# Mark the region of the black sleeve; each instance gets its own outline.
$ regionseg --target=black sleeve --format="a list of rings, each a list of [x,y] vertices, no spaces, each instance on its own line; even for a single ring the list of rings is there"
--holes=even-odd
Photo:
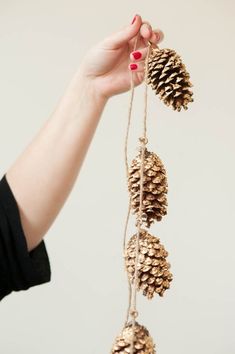
[[[0,300],[7,295],[14,291],[26,290],[33,286],[49,282],[51,278],[51,273],[49,259],[45,245],[43,241],[34,249],[28,253],[26,240],[22,226],[18,206],[15,198],[6,178],[5,174],[0,181]]]

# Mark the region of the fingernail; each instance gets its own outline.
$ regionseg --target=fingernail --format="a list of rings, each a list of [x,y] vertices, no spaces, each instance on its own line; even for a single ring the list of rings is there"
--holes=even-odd
[[[138,66],[137,64],[130,64],[129,66],[131,70],[136,70]]]
[[[142,56],[141,52],[137,51],[133,52],[132,54],[135,60],[136,59],[137,60],[141,58]]]
[[[131,23],[132,25],[136,20],[136,15],[135,15]]]

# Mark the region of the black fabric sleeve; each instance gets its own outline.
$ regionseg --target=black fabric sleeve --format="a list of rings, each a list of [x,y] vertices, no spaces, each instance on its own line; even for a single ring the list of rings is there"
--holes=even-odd
[[[43,241],[35,248],[32,251],[28,252],[25,235],[23,230],[18,206],[16,200],[4,174],[4,175],[0,181],[0,300],[13,291],[26,290],[33,286],[49,282],[51,278],[51,270],[48,256],[44,241]]]

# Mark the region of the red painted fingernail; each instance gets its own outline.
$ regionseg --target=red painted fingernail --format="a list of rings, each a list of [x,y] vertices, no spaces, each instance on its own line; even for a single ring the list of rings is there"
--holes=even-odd
[[[134,23],[136,19],[136,15],[135,15],[131,23],[132,25]]]
[[[142,56],[141,52],[137,51],[135,52],[132,53],[132,54],[135,60],[136,59],[137,60],[141,58]]]
[[[130,64],[130,69],[132,70],[136,70],[138,66],[136,65],[138,64]]]

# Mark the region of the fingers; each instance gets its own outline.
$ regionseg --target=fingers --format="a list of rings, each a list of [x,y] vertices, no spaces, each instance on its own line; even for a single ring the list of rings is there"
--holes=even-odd
[[[150,38],[152,34],[152,28],[150,24],[146,21],[144,21],[140,29],[140,35],[145,39],[150,39]]]
[[[131,52],[130,57],[131,62],[138,62],[144,60],[145,60],[147,53],[147,47],[145,47],[140,49],[139,49],[135,51]]]
[[[145,60],[147,53],[147,48],[145,47],[146,48],[138,49],[138,50],[131,53],[130,55],[130,59],[131,61],[129,65],[129,70],[135,72],[141,72],[144,76]]]
[[[142,61],[138,63],[137,62],[133,63],[130,63],[129,65],[129,69],[134,72],[144,72],[144,62]]]
[[[164,37],[164,33],[159,29],[154,29],[153,32],[153,38],[150,39],[151,42],[157,44],[163,41]]]
[[[103,41],[103,44],[106,49],[117,49],[121,47],[126,43],[128,43],[131,39],[135,37],[139,31],[142,23],[142,19],[140,15],[135,15],[135,16],[128,26],[126,26],[122,29],[119,31],[114,33],[108,37]]]
[[[149,40],[152,44],[156,45],[162,41],[164,37],[164,36],[163,32],[159,29],[155,29],[153,30],[151,25],[146,21],[144,21],[140,29],[140,34],[144,41],[146,45]]]
[[[138,47],[138,49],[130,53],[130,59],[131,63],[129,65],[129,70],[137,72],[144,72],[144,64],[146,57],[148,49],[147,47],[148,41],[150,41],[154,47],[158,47],[157,45],[163,40],[164,36],[163,32],[159,29],[155,29],[153,30],[151,26],[148,22],[145,21],[142,25],[140,29],[140,34],[144,43]]]
[[[103,46],[107,49],[111,50],[120,48],[128,42],[132,42],[137,34],[140,33],[141,38],[144,45],[147,45],[149,40],[153,45],[153,46],[157,46],[158,43],[162,41],[164,36],[162,31],[158,29],[154,30],[152,28],[148,21],[143,21],[140,15],[135,15],[132,21],[130,21],[130,24],[106,38],[103,42]]]
[[[157,44],[163,40],[164,36],[162,31],[158,29],[152,31],[151,34],[148,34],[147,33],[144,28],[143,30],[142,28],[142,34],[148,36],[144,38],[150,38],[147,40],[150,40],[152,44],[155,44],[157,48]],[[148,50],[146,45],[142,46],[140,46],[137,50],[130,53],[130,58],[131,62],[135,62],[138,61],[145,60],[147,54],[147,50]]]

